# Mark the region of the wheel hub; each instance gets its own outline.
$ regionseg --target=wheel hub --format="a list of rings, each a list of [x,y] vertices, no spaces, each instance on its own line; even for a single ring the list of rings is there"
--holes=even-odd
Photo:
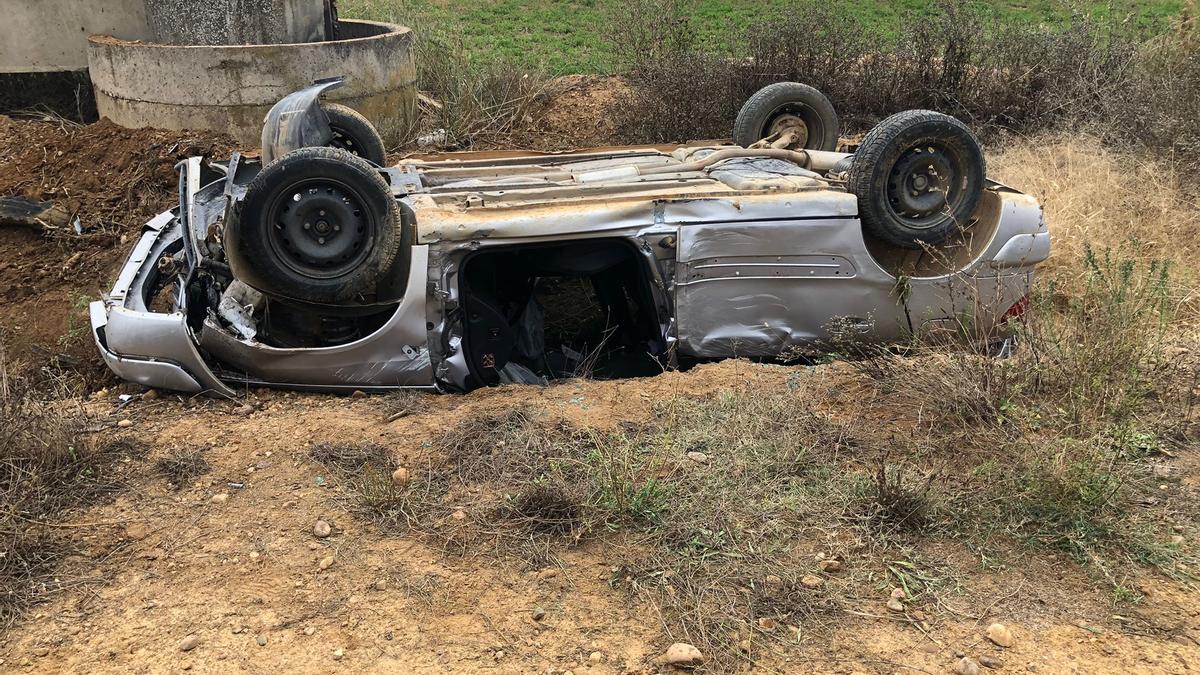
[[[955,186],[959,173],[955,158],[942,147],[922,145],[909,150],[898,159],[889,176],[887,192],[888,201],[895,213],[911,227],[917,228],[930,227],[936,224],[939,215],[951,209],[961,197],[961,191]]]
[[[809,126],[800,116],[790,113],[783,113],[773,119],[768,128],[766,136],[772,136],[790,133],[794,134],[794,140],[789,145],[793,147],[803,148],[807,144],[809,136]]]
[[[275,206],[271,242],[282,261],[296,272],[315,278],[331,278],[350,272],[361,262],[368,252],[372,229],[360,199],[356,192],[338,183],[320,181],[309,183],[287,191],[286,196]]]

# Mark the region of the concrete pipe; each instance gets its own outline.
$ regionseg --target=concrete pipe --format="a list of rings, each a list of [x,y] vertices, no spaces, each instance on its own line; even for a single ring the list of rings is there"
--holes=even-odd
[[[229,133],[242,143],[257,146],[265,114],[278,99],[323,77],[346,76],[346,85],[330,92],[327,99],[353,107],[374,123],[387,141],[398,140],[416,111],[416,75],[411,32],[407,27],[374,22],[342,20],[337,41],[271,45],[181,46],[128,41],[106,36],[89,38],[88,58],[99,114],[122,126],[176,129],[208,129]]]
[[[186,45],[255,45],[324,41],[328,7],[328,0],[206,0],[200,3],[193,0],[145,0],[146,15],[156,43]]]

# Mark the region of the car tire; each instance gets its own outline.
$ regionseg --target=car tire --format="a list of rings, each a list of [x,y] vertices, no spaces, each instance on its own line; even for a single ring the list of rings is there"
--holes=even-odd
[[[792,82],[780,82],[762,88],[747,100],[738,114],[734,125],[733,140],[737,145],[748,147],[760,140],[790,127],[802,129],[804,142],[796,146],[811,150],[836,151],[839,139],[839,120],[832,103],[818,90],[808,85]]]
[[[225,245],[235,277],[273,297],[323,304],[365,304],[373,301],[382,275],[395,271],[398,253],[409,246],[399,209],[389,187],[376,168],[363,159],[339,148],[313,147],[294,150],[262,170],[248,185],[235,226],[226,229]]]
[[[344,105],[323,102],[319,105],[328,118],[333,137],[328,146],[345,150],[379,166],[385,165],[386,160],[383,140],[373,126],[363,115]]]
[[[985,160],[978,140],[962,122],[951,116],[927,110],[910,110],[890,116],[869,132],[856,152],[849,169],[847,189],[857,197],[860,217],[866,233],[891,245],[912,249],[941,244],[954,233],[967,225],[979,202],[986,180]]]

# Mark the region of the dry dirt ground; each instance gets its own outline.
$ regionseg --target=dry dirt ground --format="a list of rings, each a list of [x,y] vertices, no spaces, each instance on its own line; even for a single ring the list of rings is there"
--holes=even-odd
[[[598,540],[561,550],[549,567],[531,567],[518,557],[442,550],[426,537],[386,535],[348,511],[344,482],[308,457],[309,445],[323,441],[380,443],[414,471],[440,461],[433,439],[459,421],[510,409],[543,410],[581,425],[608,428],[646,418],[652,402],[680,395],[704,396],[730,387],[780,388],[801,368],[729,361],[638,381],[565,381],[549,387],[512,386],[459,395],[422,395],[412,414],[392,421],[387,399],[250,391],[234,402],[143,393],[140,388],[112,383],[81,398],[97,442],[128,438],[146,444],[147,456],[129,459],[127,489],[109,502],[73,513],[63,527],[81,546],[60,572],[73,582],[0,634],[0,670],[26,672],[534,672],[617,673],[657,671],[652,659],[683,636],[664,623],[653,600],[616,584],[618,555]],[[957,571],[953,588],[935,603],[903,614],[887,611],[886,562],[872,548],[845,543],[834,533],[814,531],[809,549],[842,557],[845,569],[825,575],[821,593],[838,599],[835,608],[805,625],[756,631],[742,667],[770,672],[947,673],[962,655],[989,659],[1004,672],[1073,673],[1114,672],[1177,673],[1200,667],[1200,591],[1147,570],[1135,569],[1131,584],[1146,596],[1140,604],[1115,606],[1111,589],[1086,575],[1076,562],[1052,553],[989,551],[989,565],[957,543],[934,539],[920,544],[922,555]],[[0,324],[11,362],[44,374],[55,357],[88,358],[69,335],[81,316],[76,298],[94,296],[146,216],[171,204],[174,159],[193,153],[227,151],[227,141],[202,135],[120,130],[104,123],[81,128],[0,118],[0,193],[66,201],[93,232],[82,237],[0,228]],[[611,132],[562,120],[594,119],[594,108],[609,99],[593,80],[571,81],[546,130],[585,142]],[[211,470],[175,487],[154,469],[156,460],[195,445]],[[856,391],[855,375],[832,365],[809,370],[814,386],[828,387],[849,403]],[[1189,454],[1174,459],[1181,479],[1168,488],[1192,494],[1200,490],[1200,462]],[[1004,650],[983,637],[994,620],[1009,624],[1016,642]],[[816,557],[795,562],[798,574],[817,570]],[[333,524],[328,538],[313,534],[318,519]]]
[[[152,452],[126,492],[110,503],[79,513],[69,525],[78,529],[84,550],[62,572],[92,581],[39,607],[3,636],[0,651],[5,667],[42,672],[293,671],[316,672],[654,672],[651,660],[672,642],[649,599],[612,587],[614,558],[597,543],[563,551],[551,568],[531,569],[517,559],[445,552],[415,537],[387,537],[341,508],[343,484],[307,456],[310,443],[321,441],[374,441],[392,449],[400,463],[416,470],[437,459],[428,446],[450,424],[501,409],[542,409],[581,425],[604,427],[645,418],[654,399],[703,394],[733,385],[782,387],[793,368],[730,361],[637,381],[565,382],[547,388],[515,386],[456,396],[424,395],[412,415],[389,422],[386,400],[250,391],[244,401],[222,402],[158,396],[124,405],[113,391],[98,392],[86,405],[103,426],[95,435],[148,441]],[[1050,555],[1024,554],[1011,564],[981,570],[970,554],[947,542],[930,542],[925,553],[977,570],[940,604],[899,617],[885,608],[887,590],[877,577],[885,562],[866,550],[845,555],[846,569],[828,576],[829,592],[844,594],[842,609],[784,637],[759,635],[754,666],[766,671],[873,672],[949,672],[958,654],[992,657],[1009,672],[1185,672],[1200,660],[1200,594],[1147,572],[1136,584],[1148,599],[1117,616],[1108,588],[1094,586],[1073,562]],[[177,447],[201,445],[212,470],[176,491],[148,465]],[[994,621],[1006,621],[1017,638],[1013,647],[1002,650],[984,639],[984,628]],[[820,386],[853,387],[846,374],[825,367]],[[328,538],[315,537],[313,526],[321,518],[334,526]],[[200,642],[193,650],[181,652],[180,642],[193,634]],[[833,539],[814,534],[815,546],[837,546]],[[816,566],[809,560],[796,562],[801,572]],[[1182,489],[1200,489],[1191,479]]]

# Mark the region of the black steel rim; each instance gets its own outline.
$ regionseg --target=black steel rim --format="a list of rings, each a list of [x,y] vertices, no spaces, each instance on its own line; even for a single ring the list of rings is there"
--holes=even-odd
[[[904,151],[893,165],[888,175],[886,195],[889,208],[896,219],[911,229],[928,229],[939,225],[947,215],[952,214],[965,197],[964,182],[965,173],[962,159],[959,153],[949,146],[934,142],[923,142]]]
[[[375,218],[365,206],[366,202],[358,191],[343,182],[327,178],[303,180],[281,190],[272,203],[270,211],[269,243],[275,256],[291,270],[309,278],[328,279],[342,276],[356,269],[367,258],[376,230]]]
[[[330,129],[333,135],[329,143],[330,147],[344,150],[362,158],[361,151],[354,138],[339,127],[331,125]]]

